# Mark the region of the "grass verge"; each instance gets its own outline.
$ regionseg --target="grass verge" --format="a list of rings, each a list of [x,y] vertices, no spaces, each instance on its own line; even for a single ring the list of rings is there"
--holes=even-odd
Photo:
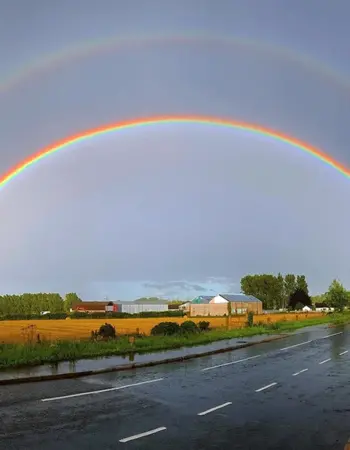
[[[95,342],[90,340],[46,342],[39,344],[0,344],[0,369],[14,368],[39,365],[46,363],[57,363],[63,361],[73,361],[81,359],[118,355],[123,356],[133,353],[146,353],[207,344],[226,339],[246,337],[265,334],[274,334],[292,331],[305,327],[329,323],[335,326],[350,323],[350,314],[335,314],[318,318],[311,318],[300,321],[278,322],[271,324],[230,330],[222,329],[215,329],[204,333],[174,336],[150,336],[136,339],[134,345],[130,344],[127,337],[121,337],[114,341],[103,341]]]

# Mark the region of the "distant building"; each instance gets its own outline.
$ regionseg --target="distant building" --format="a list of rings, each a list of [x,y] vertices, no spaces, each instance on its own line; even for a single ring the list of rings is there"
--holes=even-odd
[[[249,312],[253,312],[257,314],[262,314],[262,302],[254,296],[242,294],[219,294],[211,299],[210,304],[214,304],[231,303],[231,312],[234,314],[244,314]]]
[[[303,312],[311,312],[312,311],[312,307],[311,309],[310,307],[305,305],[302,309]]]
[[[156,302],[148,303],[145,299],[145,303],[141,302],[136,303],[134,302],[120,302],[117,304],[118,312],[123,312],[131,314],[137,314],[141,312],[164,312],[169,310],[168,303],[166,302]]]
[[[262,302],[255,297],[242,294],[219,294],[213,297],[203,296],[199,302],[192,301],[190,305],[190,316],[223,316],[229,314],[229,308],[228,304],[231,304],[231,314],[246,314],[251,311],[257,314],[262,314]]]
[[[184,311],[189,311],[191,303],[192,302],[188,301],[186,302],[185,302],[180,305],[179,305],[178,309]]]
[[[318,312],[334,312],[335,309],[334,308],[329,306],[328,304],[324,303],[315,303],[315,311]]]
[[[118,312],[123,312],[131,314],[137,314],[141,312],[159,312],[168,311],[168,302],[156,302],[148,303],[145,299],[144,303],[140,302],[136,303],[129,301],[130,302],[94,301],[87,301],[81,302],[74,307],[72,311],[81,312],[91,313]]]
[[[214,296],[199,296],[195,298],[190,302],[193,304],[208,304],[213,297]]]
[[[113,304],[112,302],[100,301],[83,301],[72,307],[73,311],[80,312],[93,313],[97,313],[106,312],[106,307],[110,304],[114,305]]]

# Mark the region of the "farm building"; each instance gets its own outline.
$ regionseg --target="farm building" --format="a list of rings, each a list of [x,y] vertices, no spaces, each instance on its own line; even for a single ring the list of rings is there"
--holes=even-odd
[[[168,304],[164,302],[140,303],[129,302],[95,301],[84,301],[76,305],[73,309],[73,311],[80,312],[92,313],[115,312],[122,312],[132,314],[136,314],[142,312],[159,312],[168,311]]]
[[[195,298],[190,302],[193,304],[208,304],[213,297],[214,296],[199,296]]]
[[[242,294],[219,294],[211,299],[210,304],[226,304],[231,303],[231,309],[232,313],[243,314],[251,311],[257,314],[262,314],[262,302],[254,296]]]
[[[311,309],[310,307],[305,305],[302,309],[303,312],[311,312],[312,311],[312,307]]]
[[[335,309],[334,308],[329,306],[328,304],[324,303],[315,303],[315,311],[318,312],[334,312]]]
[[[188,301],[186,302],[185,302],[180,305],[179,305],[178,309],[184,311],[189,311],[191,303],[192,302]]]
[[[190,310],[191,305],[204,304],[209,304],[210,300],[214,297],[210,296],[199,296],[190,301],[185,302],[179,306],[179,309],[184,311],[189,312]]]
[[[94,313],[98,313],[105,312],[106,308],[109,304],[113,304],[112,302],[100,301],[83,301],[79,303],[74,307],[73,306],[73,311],[79,312]]]
[[[150,303],[146,303],[138,302],[140,303],[128,302],[120,302],[115,305],[118,307],[117,311],[132,314],[137,314],[141,312],[161,312],[168,311],[168,303],[164,302],[164,303],[159,302],[159,303],[154,302]]]
[[[231,314],[245,314],[251,311],[257,314],[262,314],[262,302],[255,297],[242,294],[219,294],[214,297],[211,297],[208,303],[201,303],[195,304],[192,302],[190,306],[190,316],[223,316],[229,314],[229,302],[231,305]]]

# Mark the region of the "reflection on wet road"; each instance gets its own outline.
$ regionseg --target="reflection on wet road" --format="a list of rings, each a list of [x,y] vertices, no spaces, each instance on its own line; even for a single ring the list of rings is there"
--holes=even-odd
[[[278,449],[343,449],[350,435],[348,420],[350,409],[349,357],[350,339],[349,329],[331,329],[319,326],[312,331],[291,336],[285,340],[268,343],[232,352],[169,365],[69,380],[3,387],[0,392],[1,419],[0,424],[0,449],[52,450],[64,448],[68,450],[97,448],[188,449],[247,449],[251,448]]]

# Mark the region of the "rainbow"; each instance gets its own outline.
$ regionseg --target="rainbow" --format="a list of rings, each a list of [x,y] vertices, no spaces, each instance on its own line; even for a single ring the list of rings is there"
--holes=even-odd
[[[68,47],[51,53],[34,60],[30,60],[25,64],[0,78],[0,94],[3,94],[29,79],[47,71],[52,71],[64,65],[107,52],[126,49],[129,47],[162,45],[177,44],[201,44],[207,46],[227,46],[231,49],[238,48],[247,51],[253,51],[306,68],[318,76],[323,76],[335,84],[348,90],[350,86],[349,78],[323,63],[314,59],[308,55],[304,55],[285,47],[244,37],[234,36],[232,37],[209,35],[199,32],[184,32],[180,34],[159,34],[139,36],[112,36],[100,39],[89,40],[72,44]]]
[[[74,135],[65,138],[46,147],[22,161],[0,177],[0,188],[2,188],[28,168],[34,165],[43,159],[55,153],[70,147],[74,144],[83,142],[97,136],[132,128],[154,125],[184,123],[191,123],[232,128],[238,130],[243,130],[257,135],[266,136],[287,144],[311,155],[332,167],[348,178],[350,178],[350,170],[320,150],[302,141],[277,131],[261,126],[245,122],[222,118],[196,115],[190,116],[160,116],[140,118],[131,120],[104,125],[96,128],[86,130]]]

